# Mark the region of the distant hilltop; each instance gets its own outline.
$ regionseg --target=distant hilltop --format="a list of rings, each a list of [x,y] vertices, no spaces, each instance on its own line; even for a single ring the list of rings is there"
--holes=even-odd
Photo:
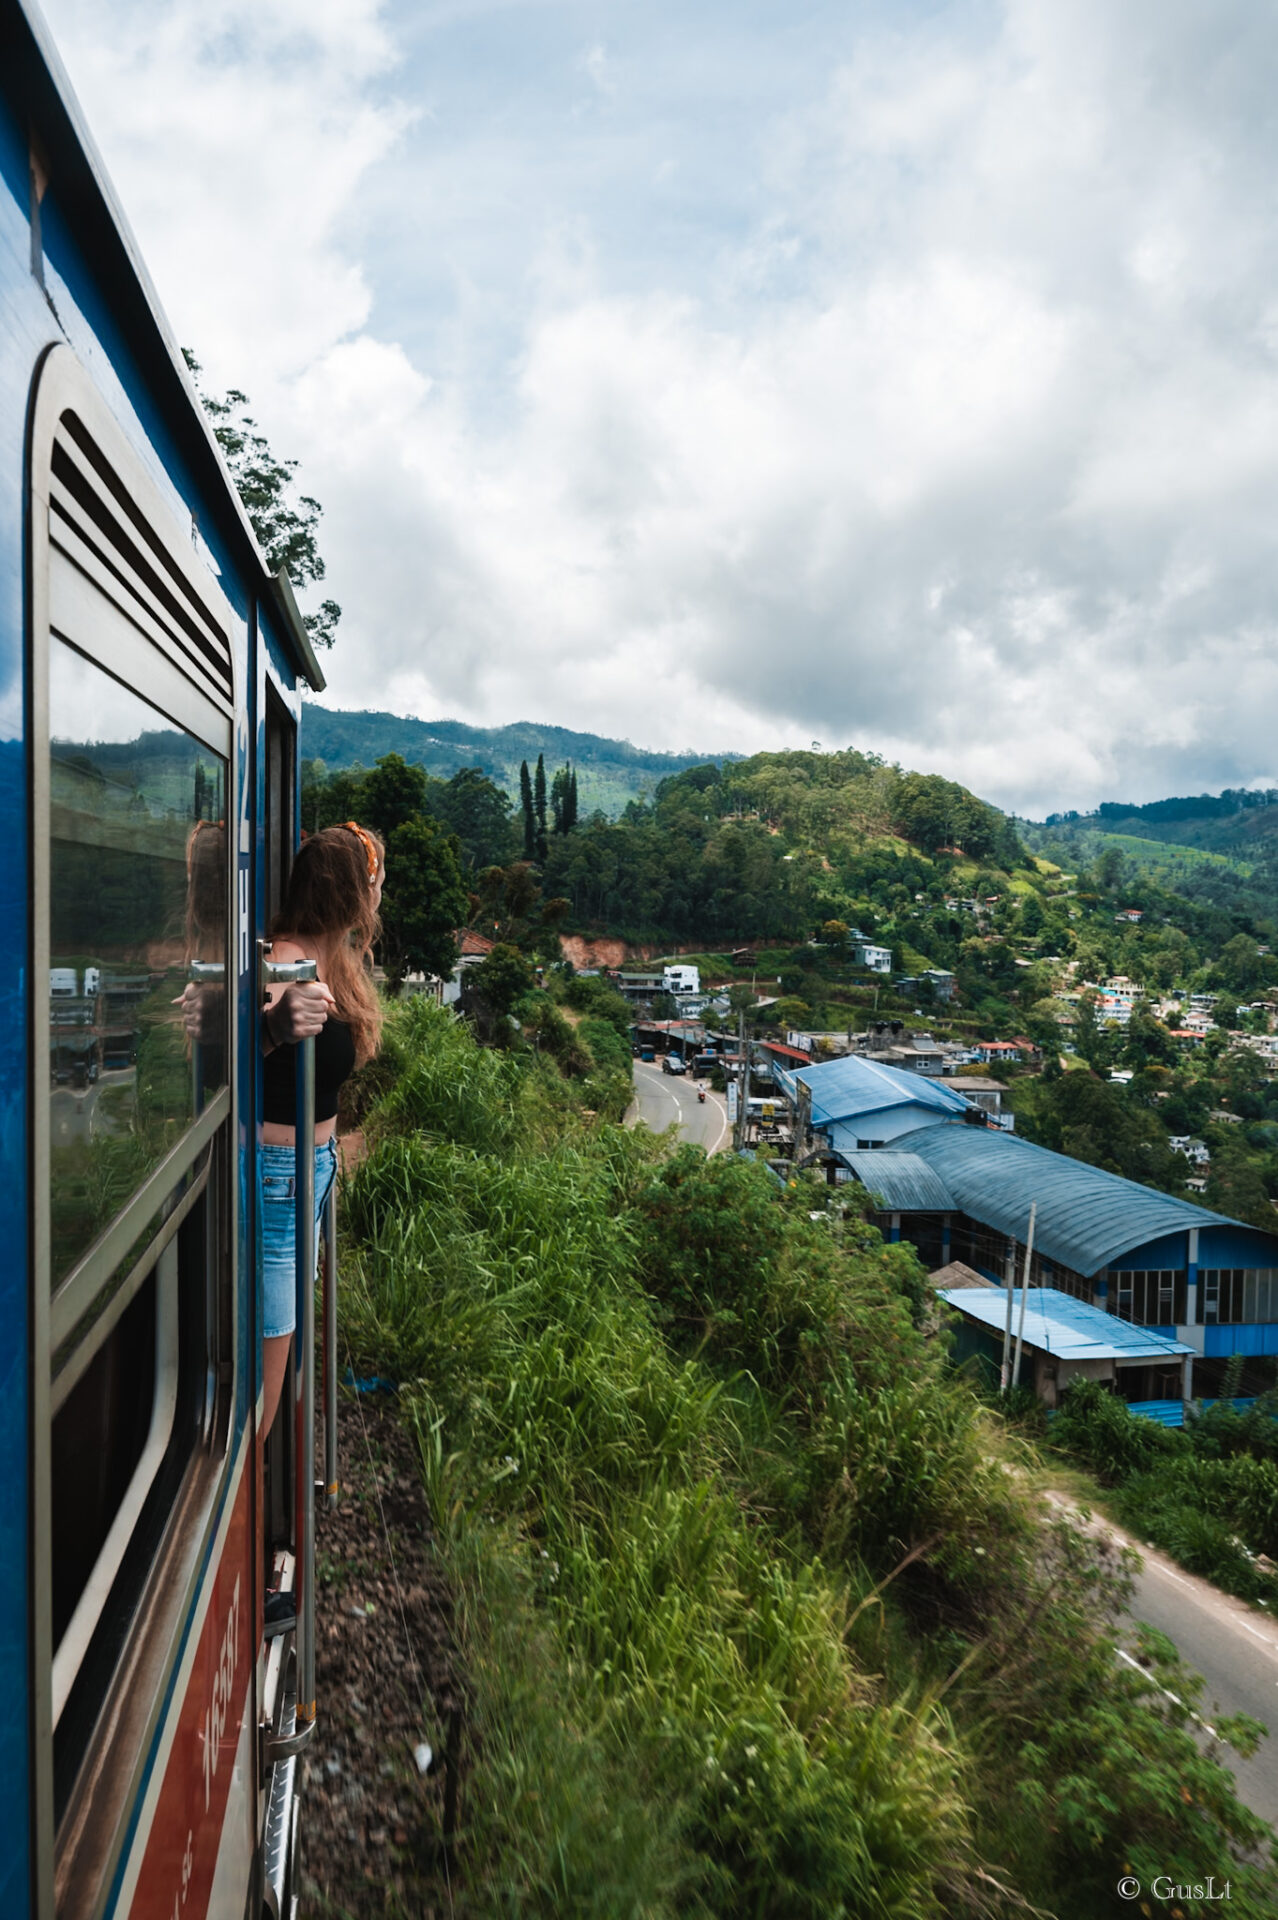
[[[735,754],[652,751],[618,739],[525,721],[494,728],[473,727],[454,720],[420,720],[383,712],[330,710],[308,703],[302,727],[303,756],[322,760],[330,771],[358,763],[371,767],[378,758],[393,751],[437,777],[448,779],[462,767],[477,766],[513,796],[518,796],[520,761],[533,765],[541,753],[549,770],[571,761],[578,774],[579,806],[583,816],[598,809],[613,817],[642,794],[651,795],[662,779],[709,760],[721,764],[741,757]]]

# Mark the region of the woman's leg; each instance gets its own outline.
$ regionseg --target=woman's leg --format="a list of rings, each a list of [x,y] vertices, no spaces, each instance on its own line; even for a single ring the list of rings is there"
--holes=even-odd
[[[291,1333],[276,1337],[266,1337],[263,1342],[264,1405],[264,1434],[269,1434],[274,1422],[288,1368],[292,1338]]]

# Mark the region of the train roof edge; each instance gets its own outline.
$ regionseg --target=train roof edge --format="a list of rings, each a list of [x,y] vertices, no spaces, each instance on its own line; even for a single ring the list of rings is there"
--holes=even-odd
[[[248,577],[278,615],[299,673],[316,693],[326,685],[285,570],[272,575],[251,526],[132,233],[47,26],[34,0],[0,0],[0,89],[9,96],[18,124],[24,124],[57,186],[59,200],[88,260],[96,264],[112,288],[116,314],[163,393],[175,442],[212,499],[222,498],[238,544],[245,550]]]

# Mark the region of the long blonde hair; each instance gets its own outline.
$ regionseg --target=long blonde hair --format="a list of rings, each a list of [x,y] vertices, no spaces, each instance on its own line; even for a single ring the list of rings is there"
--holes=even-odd
[[[384,847],[379,837],[367,829],[332,826],[303,840],[293,864],[283,905],[271,928],[278,937],[297,935],[331,944],[331,953],[325,977],[336,1002],[337,1014],[351,1029],[357,1064],[362,1065],[378,1051],[383,1013],[370,973],[372,947],[381,928],[371,889],[368,849],[370,842],[379,868],[384,867]]]

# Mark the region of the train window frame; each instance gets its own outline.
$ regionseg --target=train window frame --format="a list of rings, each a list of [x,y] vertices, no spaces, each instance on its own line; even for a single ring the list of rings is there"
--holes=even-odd
[[[236,844],[228,831],[225,861],[227,1080],[53,1288],[48,997],[31,994],[29,1100],[33,1202],[31,1228],[31,1447],[32,1631],[37,1868],[41,1886],[51,1890],[69,1855],[87,1847],[102,1874],[119,1855],[122,1813],[137,1791],[161,1711],[163,1684],[145,1700],[128,1698],[141,1636],[166,1635],[165,1676],[180,1658],[181,1634],[233,1469],[248,1440],[229,1418],[240,1387],[232,1296],[239,1229],[237,1050]],[[227,823],[236,807],[238,680],[235,639],[244,629],[194,542],[195,521],[167,496],[72,349],[58,344],[44,354],[33,378],[27,449],[31,915],[29,944],[32,982],[48,981],[51,937],[51,826],[50,655],[55,637],[220,757],[227,771]],[[150,1274],[156,1274],[157,1331],[172,1332],[163,1367],[157,1343],[152,1414],[146,1442],[83,1590],[58,1649],[53,1646],[52,1422]],[[136,1592],[133,1624],[113,1653],[80,1774],[110,1774],[111,1787],[92,1809],[70,1800],[55,1835],[54,1730],[175,1434],[179,1235],[203,1220],[203,1247],[194,1256],[204,1284],[198,1308],[206,1333],[195,1440],[179,1463],[169,1506]],[[94,514],[117,542],[98,538]]]

